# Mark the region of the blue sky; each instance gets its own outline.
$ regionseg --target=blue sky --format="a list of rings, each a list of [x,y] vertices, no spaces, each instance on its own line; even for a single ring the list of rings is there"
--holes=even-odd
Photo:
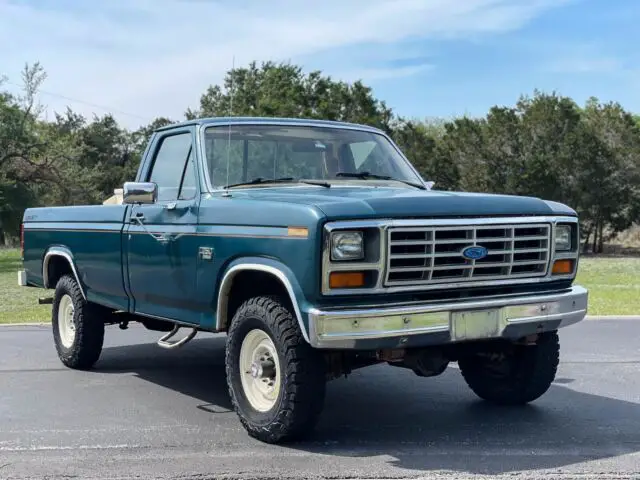
[[[327,0],[316,3],[290,0],[0,0],[0,71],[11,83],[4,86],[14,90],[24,63],[40,61],[48,74],[40,99],[50,113],[63,110],[67,105],[88,116],[110,112],[131,129],[160,115],[180,120],[188,107],[197,108],[199,98],[209,84],[219,83],[235,58],[236,67],[254,60],[292,61],[307,70],[320,69],[338,79],[363,81],[399,115],[420,118],[484,114],[493,104],[513,105],[521,94],[531,94],[534,89],[555,90],[582,103],[590,96],[618,101],[633,112],[640,112],[640,54],[636,48],[640,39],[640,2],[632,0]]]

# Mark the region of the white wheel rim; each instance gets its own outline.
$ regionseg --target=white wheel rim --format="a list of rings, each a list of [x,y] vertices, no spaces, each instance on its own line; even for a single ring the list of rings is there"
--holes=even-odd
[[[275,345],[267,333],[259,329],[253,329],[246,335],[242,343],[240,353],[240,362],[241,382],[244,393],[252,408],[261,412],[269,411],[276,404],[281,384],[281,370]]]
[[[74,318],[74,312],[75,310],[72,298],[66,294],[61,299],[58,308],[58,328],[61,342],[65,348],[69,348],[72,346],[75,339],[76,332]]]

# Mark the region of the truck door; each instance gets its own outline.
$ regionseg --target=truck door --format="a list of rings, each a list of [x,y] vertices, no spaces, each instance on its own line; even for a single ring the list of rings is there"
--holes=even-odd
[[[195,283],[198,250],[196,232],[200,192],[197,178],[194,133],[191,128],[167,131],[165,135],[156,136],[148,154],[153,155],[146,178],[138,180],[153,182],[158,185],[158,199],[155,204],[134,205],[131,211],[127,233],[127,251],[129,289],[133,302],[133,312],[195,324],[199,323],[199,313],[194,311]]]

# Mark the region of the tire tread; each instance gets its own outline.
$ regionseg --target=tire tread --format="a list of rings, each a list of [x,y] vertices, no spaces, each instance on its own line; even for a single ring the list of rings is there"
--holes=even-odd
[[[52,308],[52,322],[54,338],[57,354],[65,366],[75,369],[84,370],[92,368],[101,355],[104,339],[104,323],[101,316],[102,312],[99,306],[86,301],[75,278],[71,275],[63,275],[57,283]],[[57,324],[58,306],[61,298],[66,293],[72,298],[76,313],[76,332],[74,344],[70,349],[66,349],[60,341]]]
[[[508,381],[495,380],[487,376],[478,365],[473,357],[464,357],[458,362],[462,376],[467,384],[478,397],[497,404],[508,405],[520,405],[532,402],[547,392],[554,380],[559,364],[559,357],[560,345],[557,331],[541,334],[535,347],[522,347],[528,349],[523,352],[522,364],[516,375]]]
[[[251,298],[243,303],[237,311],[228,331],[228,345],[226,353],[227,383],[232,404],[243,426],[251,436],[267,443],[279,443],[298,439],[313,429],[322,411],[325,393],[324,360],[305,340],[295,317],[278,297],[269,296]],[[281,352],[281,372],[284,391],[280,409],[273,420],[265,425],[258,425],[242,414],[233,386],[232,377],[236,368],[234,350],[239,348],[242,341],[237,332],[246,317],[262,319],[274,337],[276,348]]]

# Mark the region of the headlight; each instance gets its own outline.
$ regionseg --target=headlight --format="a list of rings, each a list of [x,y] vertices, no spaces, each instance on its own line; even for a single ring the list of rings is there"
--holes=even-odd
[[[571,250],[572,245],[571,226],[569,225],[556,225],[555,246],[555,251],[566,251]]]
[[[341,232],[333,232],[331,236],[331,259],[335,261],[355,260],[364,258],[363,237],[362,232],[356,231],[345,231]]]

